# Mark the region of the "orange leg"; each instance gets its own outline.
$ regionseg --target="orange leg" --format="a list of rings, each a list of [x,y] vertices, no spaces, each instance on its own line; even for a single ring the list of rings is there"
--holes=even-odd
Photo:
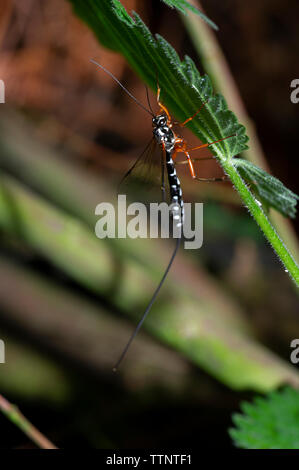
[[[192,178],[195,179],[196,177],[196,176],[193,164],[189,154],[187,151],[184,151],[185,155],[186,155],[189,166],[189,168]]]
[[[196,175],[195,179],[198,181],[203,182],[220,182],[227,181],[230,179],[225,175],[224,175],[221,177],[203,178],[197,177]]]
[[[202,182],[220,182],[227,181],[230,179],[225,175],[221,177],[207,178],[202,178],[196,177],[196,180]]]
[[[201,158],[191,158],[192,162],[198,161],[213,160],[214,160],[214,157],[203,157]],[[176,162],[176,165],[187,164],[188,164],[188,160],[186,160],[182,161]]]
[[[214,144],[229,138],[234,136],[237,134],[233,134],[233,135],[225,137],[216,141],[211,142],[209,143],[203,144],[199,146],[192,148],[186,150],[190,151],[194,151],[193,150],[205,148],[210,146]]]
[[[183,144],[182,145],[175,148],[172,156],[173,160],[176,158],[176,154],[180,152],[184,153],[186,155],[187,159],[186,161],[177,163],[185,163],[189,165],[189,168],[192,178],[198,180],[196,181],[209,182],[217,182],[224,181],[228,179],[226,175],[225,175],[221,177],[205,178],[201,178],[197,176],[194,169],[193,162],[194,160],[190,157],[189,153],[189,149],[186,149],[186,144],[184,140],[182,139],[177,139],[176,143],[181,144]],[[212,157],[208,157],[207,159],[214,158]]]
[[[179,144],[181,144],[181,146],[175,147],[172,157],[174,161],[175,157],[176,159],[176,154],[180,152],[185,153],[189,167],[189,168],[192,178],[196,178],[196,176],[194,168],[191,157],[186,149],[186,144],[184,140],[180,138],[177,138],[176,141],[176,145]]]
[[[189,154],[187,151],[183,151],[185,154],[187,158],[187,160],[183,162],[177,162],[180,163],[185,163],[189,165],[189,168],[192,178],[198,181],[205,182],[218,182],[228,180],[228,177],[225,175],[221,177],[203,178],[197,176],[194,169],[193,162],[194,160],[191,159]]]
[[[209,99],[205,101],[194,115],[188,118],[182,123],[181,122],[180,126],[184,127],[185,125],[196,117],[204,106],[208,103]]]

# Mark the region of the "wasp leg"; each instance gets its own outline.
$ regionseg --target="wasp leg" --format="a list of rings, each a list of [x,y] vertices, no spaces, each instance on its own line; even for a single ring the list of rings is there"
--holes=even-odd
[[[184,122],[179,124],[182,128],[183,127],[189,122],[195,118],[206,104],[207,104],[210,99],[209,97],[208,101],[207,99],[196,112],[195,114],[190,117],[185,120]]]
[[[181,147],[177,147],[175,148],[172,156],[173,160],[176,158],[176,154],[180,152],[184,153],[185,154],[187,158],[187,162],[189,166],[189,168],[192,178],[194,178],[196,177],[194,168],[191,157],[190,156],[188,152],[185,148],[186,143],[182,140],[184,139],[177,139],[177,142],[175,143],[181,143],[182,145]]]
[[[192,162],[201,161],[210,160],[214,160],[214,157],[203,157],[201,158],[191,158]],[[180,161],[175,163],[176,165],[183,164],[187,164],[190,162],[187,160],[182,160],[184,161]]]
[[[166,114],[168,122],[169,123],[167,123],[169,127],[172,127],[172,123],[170,114],[166,106],[164,105],[160,102],[160,97],[161,89],[158,82],[157,84],[157,103],[160,109],[160,113],[162,111]]]
[[[195,172],[193,164],[193,161],[198,160],[206,160],[211,159],[214,157],[210,157],[199,159],[191,159],[191,158],[187,150],[182,147],[183,148],[178,148],[174,150],[173,159],[174,159],[177,153],[181,152],[185,154],[187,158],[188,159],[182,162],[176,162],[179,164],[188,164],[189,168],[192,178],[198,181],[205,182],[217,182],[229,180],[229,178],[225,175],[221,177],[205,178],[198,177]]]
[[[229,181],[229,178],[225,175],[221,177],[207,178],[200,178],[196,176],[195,178],[197,181],[204,182],[218,182]]]
[[[188,152],[193,150],[205,148],[222,141],[232,137],[236,135],[237,134],[233,134],[233,135],[228,136],[215,141],[198,146],[188,149],[186,149]]]

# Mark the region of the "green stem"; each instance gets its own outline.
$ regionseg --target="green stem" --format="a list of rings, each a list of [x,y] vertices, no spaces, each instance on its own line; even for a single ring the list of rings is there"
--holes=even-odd
[[[245,204],[263,232],[267,240],[268,240],[284,266],[286,271],[294,281],[299,288],[299,267],[290,253],[274,228],[271,224],[262,207],[249,190],[245,183],[232,163],[232,161],[221,157],[219,160],[225,172],[229,177]]]
[[[34,426],[31,423],[19,410],[16,406],[11,404],[7,399],[0,395],[0,409],[7,418],[20,429],[39,447],[43,449],[57,449],[57,447],[50,441]]]

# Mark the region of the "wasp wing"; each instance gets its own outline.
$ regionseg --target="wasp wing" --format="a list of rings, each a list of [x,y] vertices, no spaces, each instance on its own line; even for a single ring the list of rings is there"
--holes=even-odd
[[[136,160],[123,177],[118,186],[118,193],[130,193],[134,192],[141,193],[147,192],[154,189],[156,193],[158,188],[162,189],[162,196],[164,200],[163,194],[165,194],[164,180],[165,166],[165,157],[162,150],[153,137]],[[154,196],[156,200],[158,196]]]

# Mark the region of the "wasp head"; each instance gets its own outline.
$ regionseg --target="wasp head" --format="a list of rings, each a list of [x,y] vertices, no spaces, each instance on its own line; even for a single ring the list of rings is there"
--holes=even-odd
[[[165,114],[161,114],[156,116],[152,119],[153,127],[162,127],[167,125],[167,116]]]

